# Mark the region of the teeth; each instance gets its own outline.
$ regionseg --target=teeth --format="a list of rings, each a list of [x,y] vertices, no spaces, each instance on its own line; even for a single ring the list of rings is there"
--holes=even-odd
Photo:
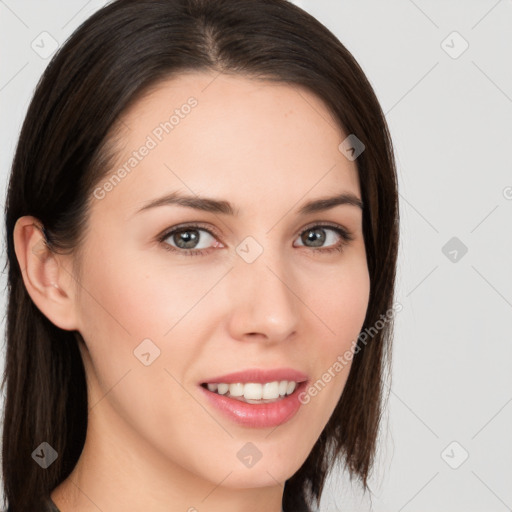
[[[243,396],[244,394],[244,388],[243,384],[239,383],[229,384],[229,390],[230,396],[236,397]]]
[[[263,391],[263,386],[259,383],[246,383],[243,387],[243,395],[245,399],[256,400],[261,400]],[[276,396],[272,398],[277,398]]]
[[[286,394],[288,395],[292,393],[295,389],[296,385],[296,382],[292,381],[288,383],[287,388]]]
[[[270,383],[265,383],[262,388],[262,398],[265,399],[271,399],[280,397],[279,392],[279,382],[275,381]],[[295,384],[294,381],[293,384]]]
[[[243,399],[247,401],[276,400],[280,398],[293,393],[297,385],[296,381],[276,381],[265,383],[234,383],[230,384],[224,383],[208,383],[207,387],[209,391],[235,398]]]
[[[221,383],[219,383],[218,386],[217,393],[222,395],[227,393],[229,389],[229,384]]]

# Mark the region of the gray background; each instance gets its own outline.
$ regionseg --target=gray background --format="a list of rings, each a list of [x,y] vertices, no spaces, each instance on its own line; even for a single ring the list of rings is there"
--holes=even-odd
[[[512,155],[512,0],[440,1],[415,0],[369,1],[305,0],[296,2],[332,30],[357,59],[374,87],[388,121],[395,146],[400,184],[401,232],[397,296],[404,309],[396,316],[392,382],[377,461],[371,482],[372,494],[364,496],[342,471],[333,475],[324,494],[321,511],[459,512],[512,510],[512,374],[510,370],[512,313]],[[81,22],[103,5],[105,1],[67,0],[0,0],[0,98],[2,115],[0,119],[2,208],[8,173],[21,124],[35,86],[48,61],[31,48],[46,30],[60,45]],[[5,312],[5,290],[0,297]]]

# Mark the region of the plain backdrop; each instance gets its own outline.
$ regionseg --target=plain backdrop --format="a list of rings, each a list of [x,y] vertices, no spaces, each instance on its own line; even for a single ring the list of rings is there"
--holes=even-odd
[[[512,509],[512,384],[511,360],[512,288],[512,0],[456,1],[398,0],[377,1],[305,0],[295,2],[327,26],[355,56],[373,85],[389,124],[397,157],[400,197],[401,235],[396,299],[404,309],[396,317],[392,384],[382,428],[377,462],[371,480],[372,495],[363,495],[341,470],[330,476],[320,512],[350,511],[403,512],[500,512]],[[15,145],[33,90],[50,58],[34,51],[32,42],[49,35],[61,45],[81,22],[106,3],[100,0],[0,0],[0,140],[0,178],[2,208]],[[5,277],[2,273],[1,308],[5,312]]]

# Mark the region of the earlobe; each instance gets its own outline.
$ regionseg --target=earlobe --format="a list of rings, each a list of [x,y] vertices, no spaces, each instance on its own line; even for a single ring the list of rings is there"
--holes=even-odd
[[[23,281],[28,293],[39,310],[53,323],[59,328],[67,330],[77,330],[77,326],[74,305],[74,291],[72,287],[73,280],[70,272],[66,269],[62,256],[51,250],[46,242],[41,222],[33,216],[24,216],[17,220],[13,233],[15,252],[21,270]]]

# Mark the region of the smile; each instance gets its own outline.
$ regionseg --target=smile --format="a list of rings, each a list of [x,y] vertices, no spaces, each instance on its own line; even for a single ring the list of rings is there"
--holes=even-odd
[[[259,403],[272,403],[284,397],[293,394],[298,382],[283,380],[264,383],[211,383],[205,384],[209,391],[248,403],[256,404]]]
[[[211,378],[206,382],[199,383],[199,388],[204,397],[207,406],[212,409],[214,414],[219,414],[233,422],[248,428],[267,428],[282,425],[290,421],[297,413],[303,404],[299,399],[299,394],[307,387],[309,379],[308,375],[300,371],[288,368],[267,370],[252,369]]]

